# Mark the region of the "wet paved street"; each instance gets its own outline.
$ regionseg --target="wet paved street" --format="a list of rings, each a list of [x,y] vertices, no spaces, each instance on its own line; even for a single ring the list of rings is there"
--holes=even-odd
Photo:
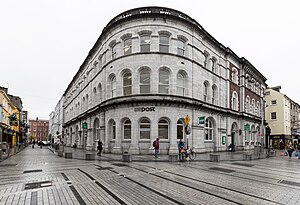
[[[48,149],[32,148],[28,147],[16,155],[0,163],[0,205],[5,204],[290,204],[300,204],[300,160],[295,157],[291,159],[280,156],[264,159],[248,161],[231,161],[211,162],[207,161],[177,162],[137,160],[127,163],[103,156],[103,160],[99,157],[92,161],[73,159],[65,159],[54,154]]]

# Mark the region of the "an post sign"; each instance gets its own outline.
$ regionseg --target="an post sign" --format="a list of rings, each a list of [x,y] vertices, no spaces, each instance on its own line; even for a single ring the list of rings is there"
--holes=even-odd
[[[87,122],[83,122],[82,125],[82,129],[87,129]]]
[[[250,124],[245,124],[244,127],[245,132],[246,131],[250,131]]]
[[[198,124],[205,124],[205,117],[203,115],[202,117],[198,117]]]

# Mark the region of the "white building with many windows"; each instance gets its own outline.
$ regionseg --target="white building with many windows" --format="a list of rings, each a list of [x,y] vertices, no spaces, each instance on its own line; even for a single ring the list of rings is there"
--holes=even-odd
[[[238,57],[231,49],[221,44],[213,37],[197,22],[185,14],[172,9],[159,7],[145,7],[125,11],[111,20],[103,30],[100,36],[64,93],[64,127],[65,139],[69,147],[75,143],[77,147],[91,150],[96,148],[96,140],[101,139],[104,143],[104,151],[112,153],[128,152],[134,154],[142,154],[152,153],[152,143],[156,137],[160,137],[160,150],[162,154],[178,153],[177,144],[179,139],[183,139],[198,152],[225,151],[230,143],[235,144],[238,149],[250,149],[262,142],[262,135],[264,117],[263,102],[263,94],[266,87],[266,79],[247,59]],[[189,125],[191,132],[188,136],[185,131],[185,124],[184,120],[187,115],[190,120]]]

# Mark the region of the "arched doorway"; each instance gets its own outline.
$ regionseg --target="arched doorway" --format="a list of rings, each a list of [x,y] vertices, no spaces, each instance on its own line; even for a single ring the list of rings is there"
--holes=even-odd
[[[94,120],[93,127],[92,138],[91,140],[93,149],[95,148],[96,144],[96,142],[94,141],[99,140],[100,140],[100,131],[99,127],[100,123],[99,118],[97,118]]]
[[[237,143],[239,143],[239,139],[238,137],[239,133],[238,126],[236,122],[234,122],[231,127],[231,139],[230,144],[235,145],[235,147],[240,144]]]

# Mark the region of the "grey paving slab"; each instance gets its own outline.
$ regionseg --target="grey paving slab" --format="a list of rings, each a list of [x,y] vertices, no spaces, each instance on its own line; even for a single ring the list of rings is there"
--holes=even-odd
[[[122,156],[118,155],[103,154],[102,158],[98,157],[93,161],[87,161],[80,158],[85,153],[77,150],[79,159],[67,159],[59,157],[47,149],[36,149],[26,148],[21,152],[3,161],[0,164],[9,166],[1,166],[0,179],[0,205],[13,204],[80,204],[69,186],[74,187],[85,204],[120,204],[119,200],[127,204],[300,204],[300,187],[296,185],[300,182],[300,161],[297,157],[290,159],[286,157],[278,156],[271,158],[248,161],[239,161],[243,153],[221,153],[221,162],[208,162],[208,154],[197,155],[197,161],[187,162],[178,162],[168,163],[168,155],[161,155],[156,161],[149,155],[134,156],[131,163],[121,162]],[[51,181],[51,186],[25,190],[25,183]],[[35,170],[40,168],[43,172],[27,173],[22,173],[26,170]],[[230,173],[222,172],[222,169],[234,170]],[[221,169],[210,169],[216,167]],[[123,164],[128,166],[119,166]]]

